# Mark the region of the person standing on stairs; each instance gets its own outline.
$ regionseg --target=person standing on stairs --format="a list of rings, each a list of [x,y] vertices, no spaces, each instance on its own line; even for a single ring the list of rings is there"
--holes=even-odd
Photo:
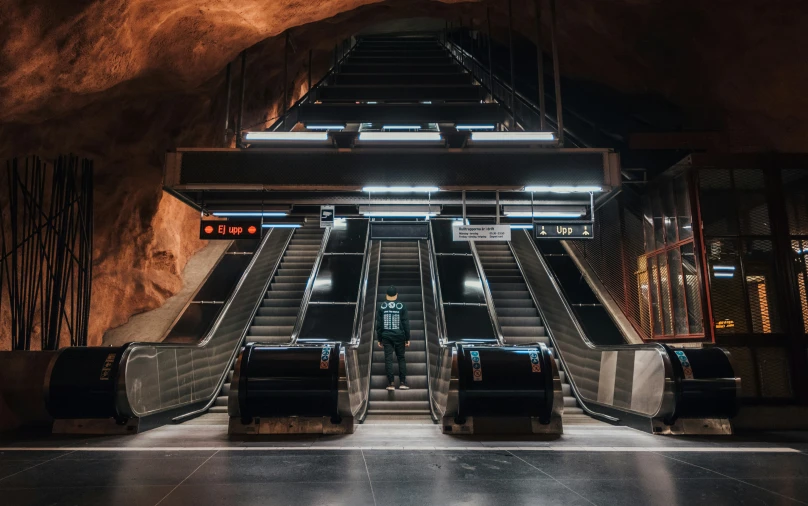
[[[386,302],[382,302],[377,310],[375,327],[379,346],[384,348],[386,374],[388,378],[387,391],[395,390],[393,362],[393,354],[395,353],[399,367],[400,390],[409,390],[406,381],[406,365],[405,350],[410,344],[410,325],[408,311],[403,302],[398,301],[398,293],[395,286],[390,286],[386,293]]]

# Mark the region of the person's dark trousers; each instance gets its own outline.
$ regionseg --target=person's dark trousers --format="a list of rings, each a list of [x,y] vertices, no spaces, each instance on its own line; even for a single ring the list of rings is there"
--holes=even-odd
[[[386,373],[388,378],[388,383],[393,383],[394,380],[393,359],[394,352],[398,361],[400,382],[405,384],[406,376],[405,342],[384,337],[382,339],[382,343],[384,348]]]

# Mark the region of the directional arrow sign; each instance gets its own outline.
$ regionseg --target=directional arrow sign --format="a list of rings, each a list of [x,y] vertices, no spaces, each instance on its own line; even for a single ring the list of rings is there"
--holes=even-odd
[[[536,239],[590,239],[594,238],[594,229],[592,223],[534,223],[534,235]]]

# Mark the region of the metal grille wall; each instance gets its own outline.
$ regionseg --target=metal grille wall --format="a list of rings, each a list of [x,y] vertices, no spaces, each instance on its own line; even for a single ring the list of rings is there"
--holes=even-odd
[[[651,329],[648,306],[643,302],[647,296],[643,291],[643,286],[647,286],[647,274],[645,266],[644,246],[642,222],[632,199],[632,194],[626,192],[607,203],[596,212],[595,223],[595,239],[591,241],[570,241],[581,252],[611,296],[643,339],[651,339]]]

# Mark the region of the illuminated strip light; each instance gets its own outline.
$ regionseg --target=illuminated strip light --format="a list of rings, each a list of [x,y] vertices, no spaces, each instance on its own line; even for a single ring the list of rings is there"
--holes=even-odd
[[[261,226],[264,228],[300,228],[303,226],[299,224],[268,224],[266,223]]]
[[[420,130],[422,127],[419,125],[384,125],[381,130]]]
[[[291,141],[295,142],[306,141],[310,142],[317,141],[328,141],[329,137],[327,132],[248,132],[245,137],[245,141]]]
[[[494,130],[496,125],[456,125],[455,129],[459,131],[476,130]]]
[[[345,129],[345,125],[306,125],[307,130],[341,130]]]
[[[547,212],[538,211],[534,213],[518,211],[520,212],[507,212],[503,213],[507,216],[512,217],[530,218],[528,217],[547,218],[580,218],[584,213],[569,213]]]
[[[417,186],[391,186],[387,187],[383,186],[369,186],[361,188],[363,192],[388,193],[422,192],[439,192],[439,187]]]
[[[714,271],[735,271],[736,267],[735,266],[715,265],[712,267]]]
[[[437,132],[360,132],[359,139],[360,142],[374,141],[389,142],[409,141],[420,142],[439,142],[443,140],[441,134]]]
[[[440,213],[434,212],[402,211],[368,211],[366,212],[360,212],[363,216],[370,217],[427,217],[425,216],[433,217],[438,215]]]
[[[734,277],[734,273],[732,272],[714,272],[714,276],[717,278],[730,278]]]
[[[530,192],[562,193],[579,193],[600,192],[604,190],[598,186],[526,186],[523,191]]]
[[[530,224],[510,224],[510,228],[513,229],[532,229],[534,225]]]
[[[516,142],[543,142],[554,141],[556,136],[551,132],[523,132],[472,132],[471,139],[474,142],[489,142],[493,141]]]
[[[289,215],[287,212],[223,212],[214,212],[212,215],[222,217],[259,217],[263,216],[266,217],[281,217]]]

